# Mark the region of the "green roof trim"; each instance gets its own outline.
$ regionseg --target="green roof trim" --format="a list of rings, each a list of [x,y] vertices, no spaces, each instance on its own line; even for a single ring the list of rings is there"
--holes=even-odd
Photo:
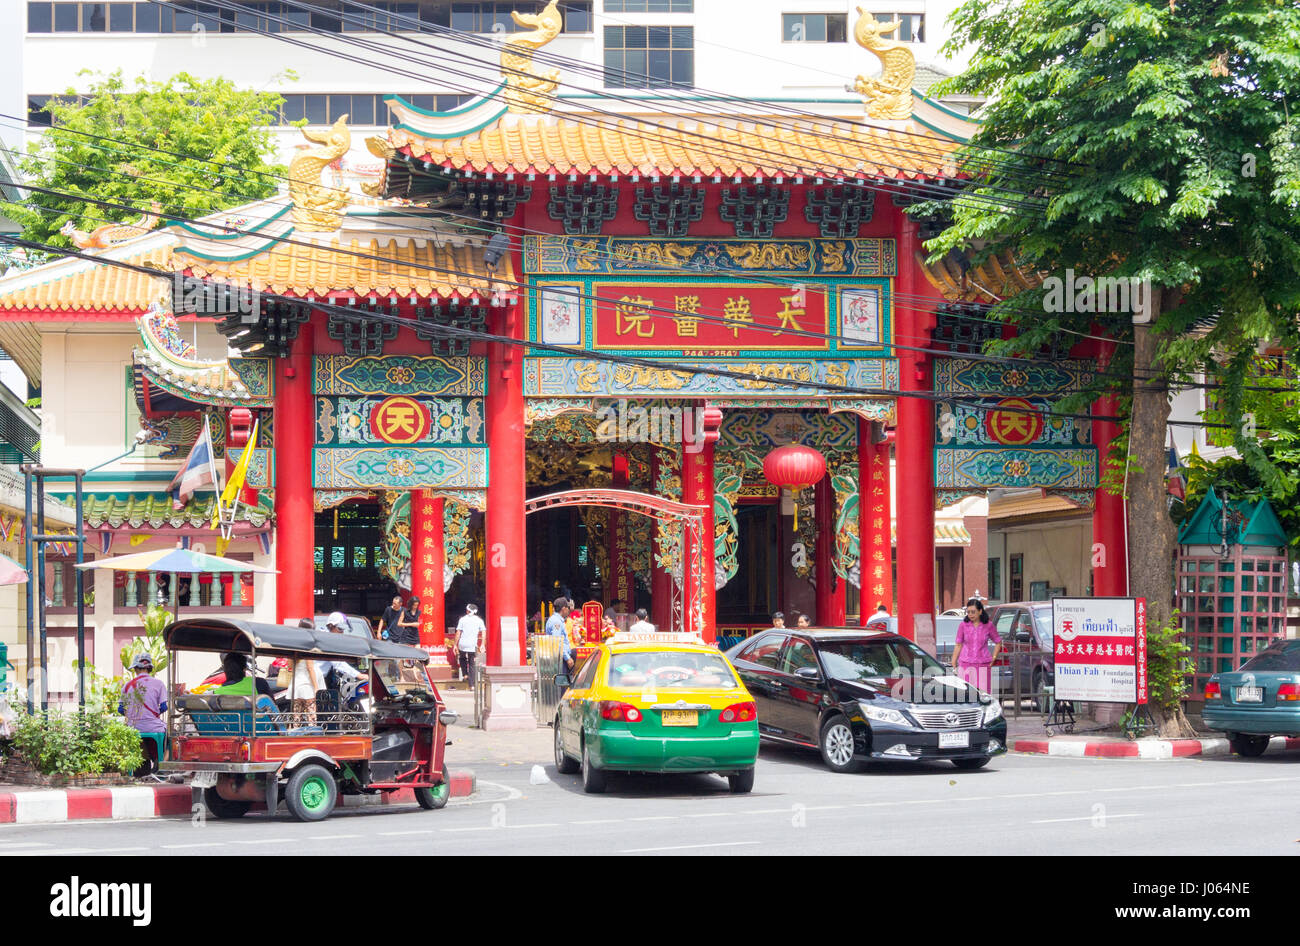
[[[1229,503],[1230,510],[1240,515],[1243,522],[1233,543],[1246,547],[1280,548],[1288,545],[1288,537],[1274,510],[1266,500],[1236,500]],[[1178,540],[1180,545],[1217,547],[1223,542],[1219,529],[1224,507],[1213,489],[1200,504],[1193,515],[1179,530]]]
[[[83,515],[86,527],[92,529],[186,528],[212,532],[211,522],[216,499],[215,494],[195,495],[181,510],[174,509],[170,494],[163,492],[137,493],[133,492],[87,493],[84,498]],[[272,510],[259,496],[259,505],[251,507],[241,504],[236,519],[260,529],[271,519]]]
[[[384,103],[398,102],[403,107],[417,113],[428,117],[439,118],[459,115],[480,107],[487,101],[497,97],[506,87],[507,83],[504,79],[499,85],[487,93],[476,98],[454,109],[446,111],[432,111],[415,106],[401,95],[395,94],[390,94],[383,96]],[[502,112],[506,109],[502,105]]]
[[[202,252],[195,249],[186,244],[180,244],[176,247],[176,251],[199,260],[210,262],[229,263],[242,262],[260,255],[266,252],[275,245],[286,241],[294,232],[294,228],[290,227],[280,235],[268,237],[266,243],[255,249],[241,254],[229,255]]]
[[[236,240],[261,230],[282,217],[292,209],[292,205],[286,205],[274,214],[251,226],[238,228],[240,232],[230,233],[209,233],[188,223],[179,221],[167,221],[180,229],[205,239],[216,240]],[[220,226],[215,223],[210,226]]]

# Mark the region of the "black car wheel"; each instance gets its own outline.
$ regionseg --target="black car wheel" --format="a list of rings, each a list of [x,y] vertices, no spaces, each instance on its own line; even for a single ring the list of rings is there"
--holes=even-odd
[[[1265,752],[1269,745],[1270,737],[1266,735],[1237,734],[1230,737],[1230,748],[1235,754],[1245,757],[1259,757]]]
[[[247,801],[225,799],[220,796],[215,787],[204,789],[204,803],[213,816],[219,819],[240,818],[250,810],[251,803]]]
[[[554,755],[557,771],[561,774],[571,775],[577,773],[580,767],[578,762],[567,755],[562,748],[559,717],[557,717],[554,724]]]
[[[589,750],[584,741],[581,769],[584,792],[591,794],[604,793],[606,786],[606,778],[605,773],[591,762]]]
[[[989,763],[990,758],[985,757],[983,758],[964,758],[951,760],[958,769],[971,770],[982,768]]]
[[[824,762],[835,772],[850,773],[860,770],[860,763],[854,757],[854,735],[848,720],[842,716],[834,716],[823,725],[820,735],[819,746]]]
[[[753,787],[755,774],[755,767],[750,768],[738,771],[728,776],[729,789],[731,793],[742,794],[751,792]]]

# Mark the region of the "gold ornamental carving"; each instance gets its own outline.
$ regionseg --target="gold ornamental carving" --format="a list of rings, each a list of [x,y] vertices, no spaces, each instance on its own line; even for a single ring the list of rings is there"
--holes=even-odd
[[[88,232],[76,229],[71,221],[66,222],[59,232],[70,239],[73,244],[81,249],[95,249],[106,248],[132,238],[144,235],[154,229],[159,223],[160,204],[153,202],[150,212],[144,214],[134,223],[111,223],[99,226]]]
[[[310,232],[329,232],[339,229],[349,199],[345,187],[326,185],[321,180],[324,170],[344,155],[351,147],[351,135],[346,123],[347,115],[342,115],[328,131],[314,131],[306,127],[302,128],[304,137],[320,146],[303,150],[292,159],[289,169],[289,191],[293,204],[292,217],[297,229]]]
[[[871,118],[886,120],[906,120],[912,116],[912,85],[915,74],[915,55],[907,44],[885,37],[898,30],[901,21],[881,22],[876,20],[874,15],[858,7],[859,17],[854,28],[854,37],[857,43],[881,59],[882,74],[879,80],[858,75],[853,88],[864,97],[866,115]]]
[[[562,15],[557,8],[557,0],[550,0],[546,7],[537,14],[510,13],[514,22],[521,27],[532,27],[531,31],[512,35],[506,42],[502,50],[500,61],[503,78],[507,86],[504,95],[508,110],[513,113],[547,112],[551,109],[559,80],[559,70],[549,70],[543,73],[533,64],[533,56],[536,50],[558,37],[563,25]]]

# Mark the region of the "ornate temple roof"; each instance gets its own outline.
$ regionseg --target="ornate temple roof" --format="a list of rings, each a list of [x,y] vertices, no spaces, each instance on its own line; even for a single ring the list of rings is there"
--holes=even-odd
[[[181,510],[174,509],[170,494],[160,493],[116,493],[90,494],[85,497],[84,518],[86,527],[92,529],[123,529],[162,528],[210,531],[215,495],[195,496]],[[265,526],[271,518],[272,508],[260,502],[257,506],[241,505],[236,514],[237,522],[248,523],[255,531]]]
[[[926,263],[926,254],[919,252],[917,258],[927,279],[948,301],[992,303],[1016,294],[1023,290],[1039,286],[1042,281],[1041,274],[1023,270],[1009,254],[992,257],[978,266],[971,266],[968,255],[959,261],[946,257],[934,263]]]

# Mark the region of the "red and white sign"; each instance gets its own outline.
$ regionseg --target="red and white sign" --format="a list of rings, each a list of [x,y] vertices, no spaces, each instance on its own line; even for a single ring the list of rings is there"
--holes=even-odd
[[[1125,598],[1057,598],[1053,599],[1053,628],[1056,699],[1070,701],[1133,703],[1147,703],[1145,599]]]

